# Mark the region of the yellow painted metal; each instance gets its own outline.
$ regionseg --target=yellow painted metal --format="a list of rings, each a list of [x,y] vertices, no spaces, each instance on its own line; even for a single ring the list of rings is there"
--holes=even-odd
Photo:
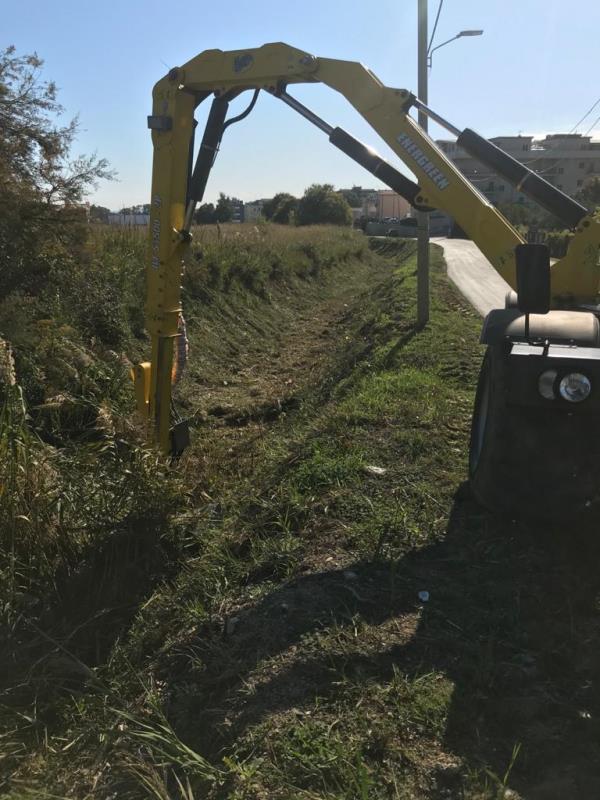
[[[551,271],[552,281],[552,292],[555,299],[563,304],[593,304],[598,301],[600,266],[600,209],[595,214],[590,214],[580,222],[572,238],[565,256],[554,264]]]
[[[516,285],[515,246],[524,241],[516,230],[462,174],[408,114],[411,95],[407,90],[385,87],[368,68],[356,62],[320,58],[282,43],[273,43],[256,49],[233,51],[207,50],[173,71],[155,85],[153,96],[153,115],[172,118],[172,128],[167,131],[152,130],[154,153],[150,232],[150,249],[147,274],[147,326],[152,338],[150,389],[148,408],[161,448],[168,451],[171,391],[172,339],[177,335],[182,267],[189,244],[180,234],[184,219],[187,184],[189,143],[192,131],[195,94],[203,92],[219,93],[258,88],[274,94],[287,84],[321,82],[342,93],[415,175],[422,190],[419,202],[442,210],[451,215],[473,240],[499,273],[514,289]],[[572,239],[567,255],[553,266],[551,274],[551,292],[554,306],[572,302],[596,302],[599,288],[600,211],[582,221]]]
[[[460,172],[415,121],[405,110],[405,103],[411,98],[408,90],[386,87],[364,66],[355,62],[343,62],[327,59],[319,59],[318,75],[323,82],[341,92],[415,175],[422,190],[420,201],[424,204],[444,211],[451,215],[480,248],[496,269],[511,286],[515,285],[516,279],[514,247],[524,241],[518,232]]]
[[[142,416],[147,417],[149,410],[150,387],[151,373],[151,362],[144,362],[135,366],[131,371],[131,376],[133,380],[135,389],[137,410]]]
[[[280,83],[298,83],[315,82],[319,80],[315,75],[319,62],[313,55],[282,43],[273,43],[255,49],[234,51],[206,50],[186,63],[181,67],[182,81],[187,88],[197,91],[218,91],[223,92],[233,89],[258,88],[273,92]]]
[[[171,119],[171,130],[152,130],[154,149],[147,278],[146,325],[150,334],[152,343],[150,386],[148,412],[155,428],[155,436],[162,450],[167,453],[170,449],[171,379],[173,355],[173,340],[178,334],[178,321],[181,310],[180,287],[187,244],[180,234],[184,221],[188,174],[189,147],[193,130],[194,96],[182,90],[181,77],[177,71],[173,71],[155,85],[153,96],[153,115]]]

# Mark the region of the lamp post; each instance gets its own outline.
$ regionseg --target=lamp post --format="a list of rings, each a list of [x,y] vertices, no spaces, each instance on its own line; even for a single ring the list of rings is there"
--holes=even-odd
[[[458,34],[433,48],[428,50],[428,65],[431,69],[432,65],[432,57],[434,51],[443,47],[453,41],[459,38],[466,37],[470,37],[479,36],[483,35],[484,30],[476,29],[478,30],[472,29],[460,31]]]
[[[417,325],[421,327],[425,326],[429,320],[430,311],[429,294],[429,218],[427,212],[417,211]],[[428,36],[428,0],[418,0],[418,97],[426,106],[428,102],[427,46]],[[423,110],[418,110],[418,124],[426,133],[428,129],[428,120]]]
[[[428,45],[428,0],[418,0],[418,97],[426,106],[428,102],[428,70],[432,65],[432,56],[434,51],[459,38],[466,37],[479,36],[483,34],[483,30],[476,30],[472,29],[460,31],[457,35],[435,47],[431,47],[435,33],[435,25],[432,40]],[[427,324],[430,312],[429,305],[429,221],[428,214],[423,212],[417,212],[417,324],[421,327]],[[428,118],[420,109],[417,116],[419,125],[427,134],[428,128]]]

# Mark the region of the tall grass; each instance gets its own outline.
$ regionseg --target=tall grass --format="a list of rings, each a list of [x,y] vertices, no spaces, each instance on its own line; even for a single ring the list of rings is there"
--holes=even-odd
[[[17,772],[28,751],[39,750],[52,760],[44,742],[82,720],[105,741],[117,722],[107,703],[125,710],[116,715],[129,730],[123,765],[129,775],[148,773],[158,787],[171,752],[182,758],[186,749],[161,718],[153,725],[135,709],[135,668],[120,664],[118,644],[139,609],[170,574],[207,556],[216,581],[227,580],[231,557],[222,543],[212,544],[210,525],[205,530],[189,499],[196,478],[171,469],[145,441],[143,429],[134,422],[134,402],[126,366],[148,349],[143,319],[146,231],[92,229],[75,251],[53,252],[46,282],[35,294],[16,291],[0,300],[0,474],[0,731],[11,732],[2,764],[7,773]],[[231,225],[197,229],[184,280],[184,308],[199,320],[212,312],[216,327],[221,316],[241,314],[245,304],[252,305],[256,320],[268,305],[275,317],[272,299],[297,295],[304,286],[353,261],[369,259],[368,243],[357,233],[342,229]],[[205,761],[188,751],[194,771],[205,780]],[[109,662],[114,681],[110,686],[101,682],[99,670]],[[191,793],[173,781],[163,793]],[[144,757],[131,756],[143,742]],[[119,700],[122,688],[128,700]]]
[[[77,253],[58,256],[49,275],[49,285],[37,296],[11,295],[0,302],[0,333],[10,338],[15,348],[0,339],[0,522],[0,568],[10,570],[2,588],[13,598],[51,580],[62,562],[67,571],[99,534],[138,514],[155,515],[162,506],[164,468],[143,444],[129,421],[133,415],[133,399],[127,376],[125,350],[135,357],[146,345],[143,322],[146,231],[104,228],[92,230]],[[185,302],[188,306],[223,301],[222,292],[238,289],[266,297],[278,283],[314,277],[337,264],[366,257],[368,250],[363,238],[349,230],[320,227],[302,229],[264,224],[259,226],[208,226],[196,229],[193,252],[185,277]]]
[[[317,277],[326,270],[354,259],[364,259],[368,253],[368,244],[365,238],[350,229],[321,226],[306,228],[263,223],[258,225],[199,226],[194,231],[193,258],[187,266],[184,287],[188,299],[210,300],[215,291],[229,291],[238,286],[267,298],[272,285],[298,278],[305,279]]]
[[[30,589],[30,573],[44,570],[46,558],[44,542],[52,537],[54,526],[54,475],[41,450],[36,445],[27,425],[25,405],[21,388],[17,383],[12,354],[8,344],[0,339],[0,377],[2,384],[2,404],[0,410],[0,549],[1,603],[11,621],[18,607],[18,596]]]

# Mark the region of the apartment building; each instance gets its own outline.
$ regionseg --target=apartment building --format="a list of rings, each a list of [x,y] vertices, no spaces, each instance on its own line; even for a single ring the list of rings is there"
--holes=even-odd
[[[492,142],[570,196],[576,195],[592,177],[600,177],[600,141],[580,134],[552,134],[539,139],[531,136],[502,136],[491,138]],[[531,204],[529,199],[515,188],[472,157],[452,140],[438,140],[437,144],[467,178],[494,204],[518,203]]]

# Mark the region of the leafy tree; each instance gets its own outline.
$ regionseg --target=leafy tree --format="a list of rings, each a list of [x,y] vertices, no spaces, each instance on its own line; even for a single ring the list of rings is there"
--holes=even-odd
[[[514,226],[525,226],[531,228],[538,228],[544,230],[562,230],[564,227],[564,223],[552,214],[537,206],[533,205],[526,205],[523,203],[505,203],[497,206],[500,211]]]
[[[222,193],[221,192],[216,206],[215,213],[215,220],[221,223],[226,222],[231,220],[233,216],[233,204],[231,198]]]
[[[272,222],[282,224],[290,224],[296,214],[298,206],[298,200],[293,196],[287,193],[278,193],[273,199],[274,207],[270,218]]]
[[[109,215],[111,213],[109,209],[105,207],[99,205],[91,204],[89,210],[89,215],[90,221],[95,222],[108,223]]]
[[[302,225],[319,224],[350,225],[352,221],[352,213],[349,205],[342,195],[334,191],[333,185],[327,184],[312,184],[305,192],[298,205],[298,224]]]
[[[196,224],[210,224],[215,222],[215,206],[211,203],[204,203],[197,209],[194,215],[194,220]]]
[[[298,199],[291,197],[280,202],[277,207],[272,217],[272,221],[275,223],[284,224],[291,224],[294,220],[298,206]]]
[[[352,209],[353,208],[358,208],[362,206],[362,191],[363,191],[361,186],[354,186],[349,190],[340,190],[340,194],[342,194]]]
[[[264,202],[262,213],[265,219],[286,224],[289,223],[291,212],[296,210],[298,201],[295,197],[288,193],[278,193],[272,198]],[[278,218],[275,219],[276,214]]]
[[[279,194],[272,198],[264,201],[262,210],[262,214],[266,220],[271,220],[274,210],[276,206],[277,200],[280,196]]]
[[[594,177],[584,185],[582,189],[578,194],[577,198],[585,205],[592,208],[600,205],[600,178]]]
[[[513,225],[534,225],[538,224],[541,218],[540,210],[520,203],[506,203],[497,205],[499,210]]]
[[[80,236],[81,226],[77,224],[85,219],[80,205],[85,195],[100,179],[113,177],[106,160],[95,156],[72,156],[71,152],[78,128],[77,118],[62,127],[57,121],[63,110],[57,100],[57,89],[53,82],[44,81],[41,76],[42,61],[36,54],[19,56],[12,46],[0,51],[0,297],[17,288],[38,291],[43,287],[50,263],[48,253],[53,245],[62,246]]]
[[[129,207],[124,207],[120,209],[119,213],[123,215],[131,215],[146,214],[150,214],[151,207],[150,204],[142,204]]]

